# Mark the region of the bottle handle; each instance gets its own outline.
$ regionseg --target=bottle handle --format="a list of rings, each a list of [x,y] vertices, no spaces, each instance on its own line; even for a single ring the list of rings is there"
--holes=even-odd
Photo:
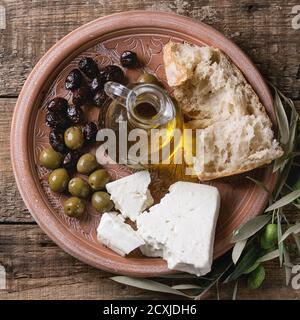
[[[118,98],[118,102],[123,106],[127,108],[127,99],[130,94],[132,94],[132,90],[131,90],[119,83],[111,81],[109,81],[105,83],[104,88],[105,93],[111,98],[113,99],[113,100]]]

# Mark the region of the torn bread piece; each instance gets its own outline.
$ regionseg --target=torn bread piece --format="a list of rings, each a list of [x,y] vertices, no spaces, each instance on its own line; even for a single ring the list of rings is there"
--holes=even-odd
[[[145,170],[146,171],[140,171],[125,177],[106,184],[106,190],[111,194],[111,199],[114,203],[116,209],[120,211],[124,218],[128,218],[134,222],[136,221],[137,216],[152,205],[154,201],[148,188],[151,181],[149,172]]]
[[[197,129],[198,134],[203,136],[204,144],[201,150],[201,159],[196,158],[194,169],[200,180],[208,180],[236,174],[250,170],[269,163],[273,160],[282,156],[284,152],[274,137],[271,122],[265,110],[258,97],[239,69],[218,49],[207,46],[200,47],[187,44],[169,42],[164,48],[164,61],[168,84],[173,87],[174,96],[182,112],[187,120],[186,126],[193,129]]]
[[[99,225],[97,229],[97,237],[99,241],[112,250],[122,256],[127,255],[134,250],[144,244],[143,240],[132,227],[124,222],[124,218],[116,212],[107,212],[102,215]]]
[[[213,248],[215,233],[215,229],[220,207],[220,196],[217,188],[210,186],[196,183],[186,182],[177,182],[170,186],[168,194],[156,205],[150,208],[149,212],[145,212],[137,218],[137,232],[142,237],[146,244],[140,247],[144,255],[154,257],[163,257],[167,262],[169,268],[194,274],[198,276],[206,274],[210,271],[213,257]]]

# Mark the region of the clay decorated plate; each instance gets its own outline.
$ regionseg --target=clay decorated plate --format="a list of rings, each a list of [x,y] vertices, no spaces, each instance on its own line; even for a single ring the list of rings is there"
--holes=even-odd
[[[271,96],[267,86],[259,72],[249,59],[237,46],[216,30],[202,23],[170,13],[134,11],[116,14],[95,20],[75,30],[62,39],[45,54],[32,71],[23,87],[14,112],[11,135],[11,153],[14,172],[19,189],[25,203],[34,218],[47,235],[69,254],[97,268],[116,273],[134,276],[156,276],[170,272],[164,260],[157,258],[147,258],[137,252],[125,258],[118,255],[98,242],[95,232],[101,217],[90,206],[86,218],[79,220],[67,217],[63,211],[62,203],[65,197],[51,192],[47,182],[49,171],[38,165],[38,157],[41,150],[49,144],[49,129],[45,124],[45,114],[47,102],[55,96],[61,96],[71,101],[71,96],[64,86],[65,77],[77,64],[81,57],[86,56],[94,58],[101,67],[110,64],[119,65],[120,54],[125,50],[131,50],[136,52],[141,63],[138,69],[123,69],[129,82],[134,82],[143,71],[155,74],[168,91],[162,59],[162,47],[170,41],[191,43],[199,46],[206,44],[217,47],[227,54],[243,73],[260,98],[274,124],[275,119]],[[221,208],[217,226],[214,250],[214,258],[219,257],[233,246],[230,242],[233,230],[247,220],[261,213],[267,201],[267,195],[244,175],[209,182],[220,190],[221,198]],[[167,173],[151,170],[152,181],[150,189],[157,203],[166,192],[169,186],[173,181]],[[272,191],[275,179],[270,166],[247,173],[252,177],[263,182]],[[114,180],[130,173],[130,169],[123,166],[108,165],[107,169]],[[89,107],[87,111],[90,119],[97,120],[102,108]]]

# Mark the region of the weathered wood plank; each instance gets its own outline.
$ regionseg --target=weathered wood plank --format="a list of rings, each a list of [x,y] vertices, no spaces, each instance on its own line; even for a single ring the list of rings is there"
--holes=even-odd
[[[284,92],[294,98],[300,98],[300,79],[296,79],[299,68],[300,54],[299,47],[300,43],[299,30],[293,30],[291,22],[293,16],[291,12],[293,6],[299,4],[297,0],[282,1],[280,0],[259,2],[250,0],[235,1],[221,0],[184,1],[180,0],[164,1],[154,1],[148,0],[142,1],[122,0],[100,1],[96,0],[52,1],[36,1],[6,0],[4,3],[7,15],[7,30],[0,30],[0,96],[17,96],[27,76],[40,57],[56,42],[65,35],[77,27],[98,17],[117,12],[140,9],[164,11],[172,11],[208,23],[229,37],[245,50],[257,65],[266,78],[273,80]]]
[[[0,225],[0,263],[5,267],[7,274],[7,290],[0,290],[0,299],[48,299],[52,298],[63,299],[113,299],[131,296],[143,296],[142,292],[137,290],[131,289],[121,285],[115,285],[109,278],[109,274],[95,269],[84,264],[65,253],[59,248],[35,225],[17,225]],[[148,293],[144,296],[152,297],[154,296]]]
[[[33,220],[30,214],[24,204],[17,188],[13,174],[10,157],[10,128],[13,111],[16,100],[14,99],[0,99],[0,222],[29,222]]]
[[[108,279],[112,274],[97,270],[84,264],[65,253],[59,248],[35,225],[0,225],[0,264],[5,267],[7,274],[7,290],[0,290],[0,299],[107,299],[130,298],[143,298],[148,299],[169,298],[173,296],[149,292],[118,284]],[[300,299],[300,292],[284,285],[284,272],[278,266],[278,262],[266,263],[267,279],[260,289],[253,291],[246,288],[245,283],[241,281],[238,293],[238,299],[247,299],[251,298],[262,299]],[[232,299],[232,285],[228,285],[220,291],[221,299]],[[209,299],[216,299],[216,292],[213,288],[205,297]]]
[[[292,17],[291,10],[299,1],[247,1],[212,0],[188,1],[177,0],[167,1],[121,1],[75,0],[71,2],[64,0],[44,1],[38,0],[32,1],[6,0],[5,5],[7,16],[7,30],[0,30],[0,96],[17,96],[27,76],[37,61],[56,41],[75,28],[98,17],[127,10],[140,9],[176,12],[208,23],[229,37],[248,53],[266,78],[270,79],[290,97],[300,99],[300,80],[299,76],[300,46],[299,30],[293,30],[291,24]],[[0,264],[4,265],[8,273],[8,291],[0,291],[0,299],[102,299],[131,297],[146,298],[163,298],[168,296],[143,291],[116,284],[108,279],[109,274],[94,269],[69,256],[59,248],[35,225],[9,225],[16,223],[33,222],[32,218],[23,203],[14,181],[9,156],[9,128],[15,100],[0,99]],[[253,291],[246,288],[243,281],[237,294],[239,299],[300,299],[300,292],[285,286],[284,271],[278,268],[278,263],[274,261],[266,264],[267,280],[261,289]],[[222,299],[230,299],[232,295],[232,286],[228,286],[219,292]],[[286,211],[289,219],[298,220],[300,216],[291,205]],[[208,293],[207,298],[216,298],[215,289]]]

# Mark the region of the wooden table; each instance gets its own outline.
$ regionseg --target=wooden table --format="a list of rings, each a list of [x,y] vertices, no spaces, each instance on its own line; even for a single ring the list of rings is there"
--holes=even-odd
[[[51,241],[36,224],[22,201],[16,186],[11,166],[9,151],[9,139],[11,119],[16,99],[27,76],[41,56],[58,40],[77,27],[96,18],[117,12],[137,9],[171,11],[188,16],[211,25],[229,37],[248,53],[265,77],[277,85],[283,92],[294,100],[300,110],[300,30],[292,29],[292,7],[300,3],[296,0],[256,1],[240,1],[218,0],[188,1],[178,0],[174,1],[94,0],[52,0],[47,1],[37,0],[5,0],[0,2],[6,9],[6,30],[0,30],[0,264],[5,267],[7,274],[7,290],[0,290],[0,299],[107,299],[130,298],[170,298],[170,296],[148,292],[117,284],[109,279],[110,274],[95,269],[78,261],[64,252]],[[285,276],[277,261],[266,263],[267,279],[261,288],[255,291],[247,289],[245,283],[239,283],[238,299],[300,299],[300,290],[294,290],[289,286],[285,286]],[[220,291],[221,299],[231,299],[233,286],[229,285]],[[294,209],[288,209],[287,214],[292,221],[300,218]],[[205,297],[216,298],[216,292],[212,289]]]

